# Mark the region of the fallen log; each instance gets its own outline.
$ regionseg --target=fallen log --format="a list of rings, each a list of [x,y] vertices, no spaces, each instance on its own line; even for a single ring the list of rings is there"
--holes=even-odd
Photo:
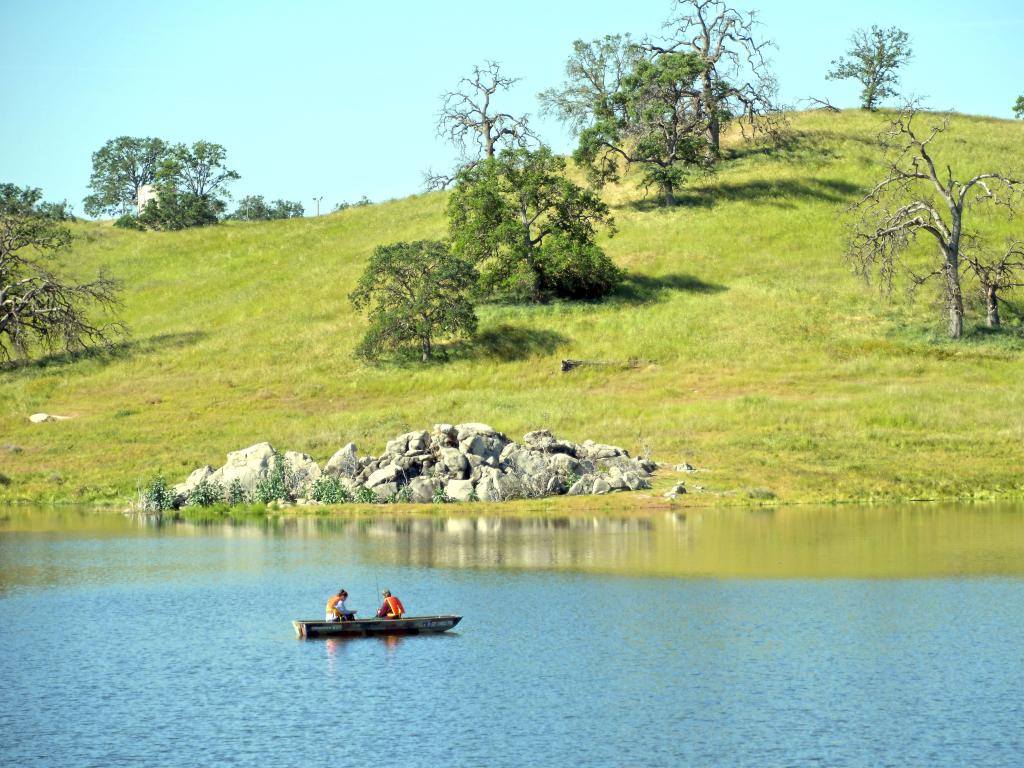
[[[578,367],[589,366],[610,366],[619,367],[625,369],[634,369],[646,364],[653,364],[653,361],[631,358],[624,361],[604,360],[586,360],[564,359],[561,362],[561,372],[566,373]]]

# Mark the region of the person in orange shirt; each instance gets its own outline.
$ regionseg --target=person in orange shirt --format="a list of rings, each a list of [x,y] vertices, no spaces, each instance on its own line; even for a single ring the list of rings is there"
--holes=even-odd
[[[327,600],[325,621],[350,621],[354,619],[354,612],[348,610],[345,603],[349,593],[343,589]]]
[[[384,590],[383,595],[384,601],[377,613],[378,618],[386,618],[395,619],[402,618],[405,612],[404,607],[399,599],[391,594],[390,590]]]

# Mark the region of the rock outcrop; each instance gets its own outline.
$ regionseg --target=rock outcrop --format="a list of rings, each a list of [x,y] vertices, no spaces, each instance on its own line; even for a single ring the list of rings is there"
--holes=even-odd
[[[556,495],[604,494],[649,488],[649,476],[657,467],[651,460],[632,458],[623,448],[586,440],[582,444],[556,438],[549,430],[530,431],[518,443],[485,423],[435,424],[431,430],[407,432],[387,442],[382,456],[359,456],[355,443],[344,445],[322,468],[307,454],[289,451],[281,455],[266,441],[227,455],[227,463],[219,468],[201,467],[173,489],[179,503],[186,503],[193,490],[201,483],[240,488],[249,499],[270,479],[278,461],[283,461],[288,496],[303,501],[315,500],[324,484],[343,487],[348,498],[366,501],[402,501],[425,503],[440,501],[500,501]]]

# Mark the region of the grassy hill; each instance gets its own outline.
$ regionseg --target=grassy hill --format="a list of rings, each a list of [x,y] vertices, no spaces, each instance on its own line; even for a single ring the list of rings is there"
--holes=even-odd
[[[71,268],[88,272],[105,263],[126,283],[124,313],[133,337],[115,356],[60,360],[0,372],[0,500],[121,501],[157,470],[175,482],[199,464],[223,464],[224,453],[263,440],[325,460],[348,439],[374,454],[395,433],[441,421],[485,421],[517,438],[529,428],[547,427],[571,439],[594,438],[707,469],[694,480],[712,491],[691,501],[731,503],[771,493],[781,501],[980,496],[1024,490],[1024,415],[1021,380],[1024,346],[1019,302],[999,335],[977,328],[985,313],[974,305],[965,340],[948,341],[935,294],[927,289],[910,302],[900,292],[890,304],[852,275],[843,260],[842,208],[880,175],[873,141],[885,116],[848,112],[795,114],[793,146],[772,152],[743,148],[712,177],[692,183],[672,211],[651,207],[631,185],[607,190],[620,232],[602,244],[631,277],[619,294],[601,304],[555,303],[544,306],[483,305],[478,341],[451,349],[447,363],[367,366],[350,357],[365,325],[346,300],[373,246],[389,241],[443,236],[445,194],[433,193],[311,219],[229,225],[177,233],[119,231],[104,223],[80,223]],[[957,116],[938,151],[958,174],[1021,162],[1024,123]],[[559,359],[650,359],[639,369],[592,368],[560,374]],[[71,421],[32,425],[26,416],[37,411],[76,416]],[[1014,231],[1004,219],[991,220],[1001,233]]]

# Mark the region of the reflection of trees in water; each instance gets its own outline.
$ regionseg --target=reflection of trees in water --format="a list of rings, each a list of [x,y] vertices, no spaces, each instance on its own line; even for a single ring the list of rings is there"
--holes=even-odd
[[[750,509],[705,509],[693,508],[644,516],[503,517],[499,515],[338,518],[321,516],[273,517],[256,521],[212,524],[176,523],[155,529],[152,519],[127,519],[120,515],[11,509],[0,524],[0,592],[16,583],[59,583],[70,576],[66,567],[89,568],[89,563],[64,563],[48,541],[21,533],[47,533],[47,538],[86,538],[124,549],[120,568],[159,578],[178,561],[148,563],[144,556],[145,545],[126,542],[132,538],[225,538],[227,547],[214,560],[197,562],[196,567],[214,572],[228,564],[241,571],[277,566],[282,540],[320,539],[332,553],[337,549],[331,538],[343,539],[349,554],[382,564],[469,568],[571,569],[665,576],[823,577],[883,577],[1024,574],[1024,504],[1010,504],[799,507]],[[326,551],[287,547],[292,556],[300,561]],[[39,549],[39,558],[20,556]]]
[[[377,520],[361,531],[372,544],[377,559],[388,563],[450,567],[563,568],[599,568],[612,566],[630,559],[636,551],[644,552],[650,548],[654,524],[649,518],[542,518],[461,517],[446,519],[413,519]]]

